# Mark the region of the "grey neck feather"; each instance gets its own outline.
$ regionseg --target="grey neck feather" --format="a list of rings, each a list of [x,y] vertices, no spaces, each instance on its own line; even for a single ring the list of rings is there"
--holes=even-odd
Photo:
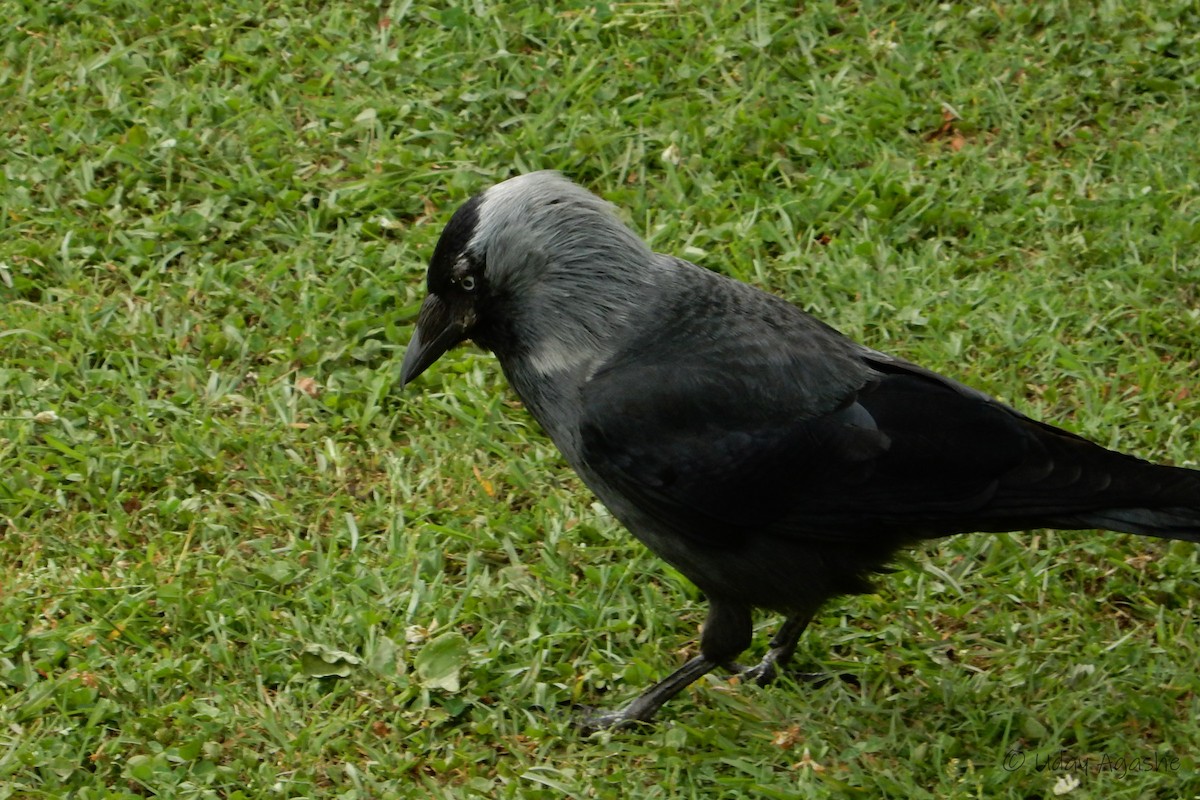
[[[554,172],[537,172],[514,178],[488,189],[484,196],[472,245],[486,249],[487,277],[494,290],[508,297],[507,313],[520,338],[522,365],[538,375],[574,374],[585,378],[609,353],[611,344],[645,306],[646,293],[663,280],[660,272],[670,267],[619,219],[609,204]],[[497,353],[502,360],[517,354]]]

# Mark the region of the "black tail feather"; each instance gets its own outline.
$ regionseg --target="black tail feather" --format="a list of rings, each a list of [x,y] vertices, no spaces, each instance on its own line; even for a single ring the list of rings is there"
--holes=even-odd
[[[1200,543],[1200,512],[1195,509],[1166,507],[1157,509],[1143,508],[1126,508],[1110,509],[1085,516],[1080,519],[1082,526]]]

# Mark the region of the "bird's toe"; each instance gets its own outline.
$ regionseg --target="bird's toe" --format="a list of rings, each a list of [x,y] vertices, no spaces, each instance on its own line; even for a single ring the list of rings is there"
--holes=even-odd
[[[615,711],[606,711],[586,706],[577,707],[577,712],[573,723],[576,729],[585,737],[601,731],[610,730],[617,730],[634,726],[648,724],[646,721],[630,715],[627,709]]]

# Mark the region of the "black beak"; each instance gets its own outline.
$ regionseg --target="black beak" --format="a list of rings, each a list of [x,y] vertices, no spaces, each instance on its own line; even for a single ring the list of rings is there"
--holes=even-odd
[[[411,341],[407,347],[401,368],[401,386],[405,385],[418,376],[448,350],[467,338],[468,331],[474,320],[474,313],[469,309],[464,313],[456,313],[437,295],[429,294],[421,307]]]

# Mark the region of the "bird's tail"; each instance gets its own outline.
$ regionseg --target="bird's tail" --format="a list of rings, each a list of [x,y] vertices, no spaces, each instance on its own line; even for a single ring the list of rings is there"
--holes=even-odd
[[[1124,508],[1110,509],[1090,515],[1082,520],[1087,526],[1144,535],[1195,542],[1200,542],[1200,511],[1194,508],[1168,507],[1166,508]]]
[[[1112,498],[1113,506],[1092,509],[1064,520],[1063,527],[1077,527],[1098,528],[1162,538],[1200,542],[1200,471],[1153,464],[1132,457],[1113,453],[1125,462],[1123,470],[1115,471],[1113,485],[1106,494]]]

